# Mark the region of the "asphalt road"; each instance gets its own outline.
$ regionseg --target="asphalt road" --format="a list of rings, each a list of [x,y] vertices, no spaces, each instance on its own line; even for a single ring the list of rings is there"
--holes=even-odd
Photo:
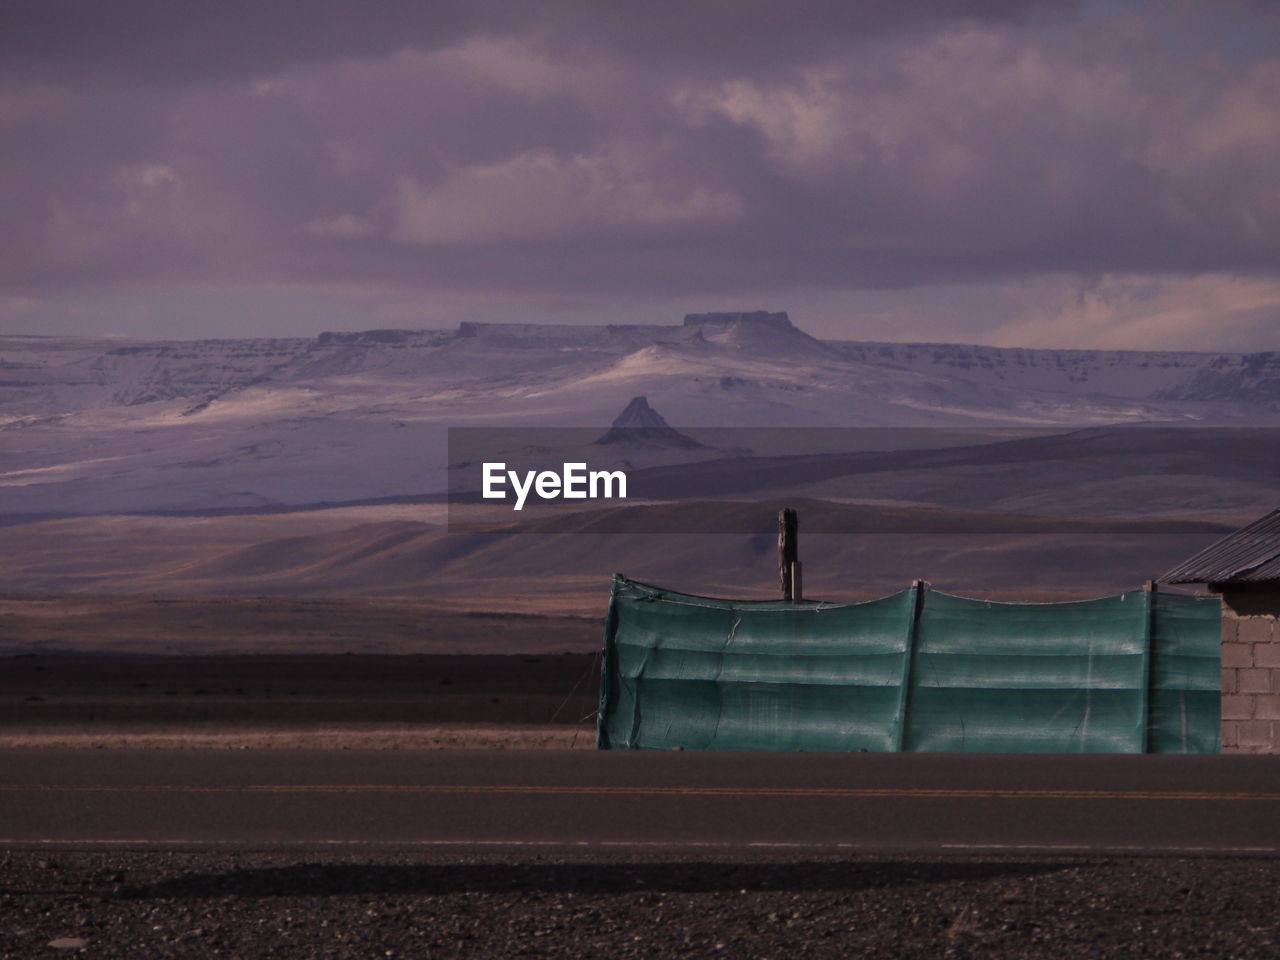
[[[325,846],[538,847],[604,851],[625,848],[728,848],[767,851],[928,851],[938,853],[1216,853],[1280,855],[1280,758],[1220,756],[822,754],[487,751],[147,751],[0,750],[0,846]]]

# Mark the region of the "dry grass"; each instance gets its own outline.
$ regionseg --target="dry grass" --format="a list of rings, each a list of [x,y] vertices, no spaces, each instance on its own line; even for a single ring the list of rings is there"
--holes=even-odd
[[[149,749],[223,750],[228,749],[374,749],[435,750],[452,749],[537,750],[594,749],[595,733],[589,724],[576,728],[561,726],[491,726],[441,725],[422,727],[338,727],[267,729],[203,728],[198,731],[163,729],[122,729],[81,732],[56,728],[9,730],[0,735],[0,748]]]

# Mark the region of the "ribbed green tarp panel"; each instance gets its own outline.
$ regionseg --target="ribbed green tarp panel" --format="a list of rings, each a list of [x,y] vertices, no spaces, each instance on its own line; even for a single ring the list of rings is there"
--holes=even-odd
[[[1152,668],[1150,751],[1162,753],[1214,753],[1220,751],[1221,707],[1220,608],[1217,599],[1207,600],[1175,595],[1158,594],[1156,598],[1156,638]]]
[[[916,665],[911,678],[904,749],[914,751],[1049,752],[1144,752],[1143,693],[1146,683],[1145,652],[1148,613],[1142,592],[1075,603],[1037,604],[993,603],[930,592],[923,607],[918,633]]]
[[[907,592],[863,604],[828,606],[782,603],[741,603],[688,596],[616,578],[605,655],[599,735],[601,747],[666,749],[889,750],[900,705],[900,684],[912,616],[912,595]]]
[[[1219,747],[1219,609],[1217,601],[1137,591],[1095,600],[1052,604],[1011,604],[973,600],[917,588],[867,603],[847,604],[730,601],[686,595],[615,576],[606,632],[597,745],[602,748],[1046,752],[1216,752]]]

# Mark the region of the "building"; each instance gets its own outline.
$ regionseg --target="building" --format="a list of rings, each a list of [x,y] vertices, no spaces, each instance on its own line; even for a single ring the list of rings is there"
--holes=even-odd
[[[1215,543],[1161,576],[1159,581],[1172,584],[1202,583],[1222,598],[1222,751],[1238,753],[1280,753],[1280,510],[1276,510]]]

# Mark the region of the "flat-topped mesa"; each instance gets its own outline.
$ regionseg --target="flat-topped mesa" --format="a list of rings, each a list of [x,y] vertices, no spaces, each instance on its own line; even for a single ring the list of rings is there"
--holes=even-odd
[[[774,360],[788,359],[801,362],[832,359],[835,355],[831,348],[792,324],[786,312],[753,311],[749,312],[723,312],[686,315],[682,327],[683,339],[695,344],[712,344],[715,348],[764,357]]]
[[[726,326],[739,323],[759,324],[779,329],[794,329],[786,312],[749,311],[751,312],[715,312],[686,314],[683,321],[685,327]]]

